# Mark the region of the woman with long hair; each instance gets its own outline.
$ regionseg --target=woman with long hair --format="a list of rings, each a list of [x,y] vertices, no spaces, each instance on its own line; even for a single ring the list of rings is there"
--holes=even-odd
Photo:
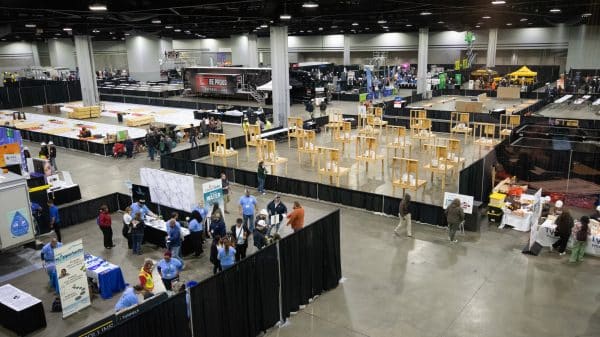
[[[223,248],[219,249],[217,257],[221,264],[222,269],[225,270],[231,267],[235,262],[235,258],[236,250],[232,246],[231,241],[226,238],[222,239],[223,244]]]

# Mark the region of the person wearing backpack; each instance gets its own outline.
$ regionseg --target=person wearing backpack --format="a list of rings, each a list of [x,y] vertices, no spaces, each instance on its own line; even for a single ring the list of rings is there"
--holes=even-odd
[[[97,219],[97,223],[101,230],[103,234],[103,238],[104,244],[105,249],[112,249],[114,246],[112,238],[113,237],[112,226],[111,228],[112,221],[107,205],[102,205]]]
[[[573,263],[582,261],[585,254],[585,247],[586,249],[588,235],[590,234],[590,229],[589,225],[590,219],[588,216],[582,216],[576,230],[575,237],[575,242],[572,248],[571,255],[569,262]]]

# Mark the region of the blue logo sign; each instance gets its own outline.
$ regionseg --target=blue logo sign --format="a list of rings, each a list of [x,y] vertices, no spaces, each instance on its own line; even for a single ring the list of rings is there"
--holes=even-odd
[[[29,231],[30,226],[28,220],[22,215],[20,211],[16,211],[13,216],[11,223],[11,233],[16,237],[22,236],[27,234]]]

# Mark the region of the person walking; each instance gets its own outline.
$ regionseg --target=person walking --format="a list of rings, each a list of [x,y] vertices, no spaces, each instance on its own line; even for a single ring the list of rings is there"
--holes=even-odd
[[[194,249],[194,256],[196,257],[200,256],[203,252],[202,243],[203,229],[203,224],[202,217],[197,210],[192,210],[192,220],[188,223],[188,228],[190,231],[190,239],[192,240],[192,244]]]
[[[100,209],[98,219],[97,217],[97,222],[103,234],[103,238],[104,244],[105,249],[112,249],[114,246],[113,241],[112,221],[109,211],[108,207],[106,205],[102,205]]]
[[[285,204],[281,200],[280,195],[276,195],[274,199],[267,205],[267,209],[269,216],[269,221],[273,222],[271,219],[274,219],[274,223],[271,223],[269,228],[268,235],[271,235],[271,231],[275,226],[275,233],[279,232],[281,222],[287,213],[287,208]],[[275,218],[272,217],[275,216]]]
[[[555,242],[552,246],[553,249],[557,249],[561,256],[567,254],[565,252],[571,233],[572,229],[574,225],[574,220],[570,214],[569,210],[563,208],[562,213],[556,218],[555,223],[556,224],[555,235],[559,236],[559,240]]]
[[[54,230],[56,236],[58,241],[62,243],[61,228],[61,221],[58,207],[54,204],[54,200],[50,198],[49,198],[47,202],[47,204],[49,208],[49,224],[50,228]]]
[[[399,204],[399,222],[397,226],[394,231],[395,235],[400,235],[400,229],[404,224],[406,227],[406,234],[408,237],[412,237],[412,227],[411,214],[409,208],[411,202],[411,198],[410,194],[406,194]]]
[[[459,226],[464,220],[464,212],[461,206],[460,199],[456,198],[451,203],[448,207],[446,211],[447,222],[449,231],[449,240],[454,243],[459,242],[455,238],[456,231],[458,230]]]
[[[141,212],[136,212],[131,223],[131,228],[132,246],[133,254],[142,255],[142,250],[141,246],[143,241],[144,235],[144,227],[145,225],[142,219]]]
[[[131,209],[130,207],[126,207],[125,212],[123,215],[123,220],[122,218],[123,223],[122,234],[126,239],[127,241],[128,249],[132,249],[131,225],[133,218],[130,213],[131,213]]]
[[[50,242],[46,243],[41,250],[41,254],[42,264],[46,271],[48,275],[49,279],[49,287],[54,289],[58,294],[58,281],[56,273],[55,263],[54,250],[56,248],[62,247],[62,243],[56,238],[52,238]]]
[[[294,232],[296,232],[302,229],[304,225],[304,218],[305,214],[304,210],[298,201],[294,201],[293,211],[287,215],[288,221],[286,225],[290,225],[292,228]]]
[[[183,261],[181,253],[182,238],[181,235],[181,226],[177,220],[178,219],[178,215],[175,211],[169,221],[168,234],[168,246],[171,252],[173,257],[177,258]]]
[[[235,261],[238,262],[246,257],[246,252],[248,245],[247,240],[250,234],[249,230],[243,223],[243,219],[238,218],[235,225],[231,227],[231,233],[234,238],[235,242],[235,247],[236,251],[235,256]]]
[[[267,174],[267,170],[264,166],[264,162],[260,161],[258,164],[257,172],[258,184],[258,192],[264,195],[266,193],[264,189]]]
[[[49,140],[48,145],[48,158],[54,172],[58,171],[56,163],[57,151],[57,150],[53,142]]]
[[[571,256],[569,262],[574,263],[583,261],[584,256],[587,243],[587,239],[590,234],[590,230],[589,226],[590,218],[587,216],[582,216],[576,230],[575,237],[576,240],[572,248]]]
[[[218,253],[217,257],[220,262],[223,271],[228,269],[232,267],[235,263],[235,259],[236,249],[232,247],[232,243],[226,238],[222,238],[223,247],[218,249]]]
[[[220,243],[221,237],[218,235],[214,235],[213,238],[211,245],[210,252],[210,261],[213,265],[213,274],[215,274],[219,271],[222,271],[222,268],[220,262],[218,258],[218,251],[220,247]]]
[[[245,195],[240,198],[239,207],[239,212],[243,219],[243,223],[249,228],[250,232],[254,232],[254,216],[257,209],[257,202],[255,197],[250,195],[250,192],[247,188],[245,191]]]
[[[133,306],[138,305],[139,301],[137,295],[143,292],[143,287],[140,285],[134,285],[133,287],[129,286],[123,293],[121,297],[115,305],[115,313]]]
[[[192,147],[196,147],[198,146],[197,139],[198,134],[196,129],[193,123],[191,125],[190,123],[189,139],[191,146]]]
[[[172,253],[170,251],[166,251],[163,258],[157,264],[157,270],[159,273],[166,290],[172,291],[172,283],[179,278],[179,273],[181,272],[183,265],[182,261],[181,261],[175,257],[172,257]]]
[[[40,150],[38,154],[38,157],[42,159],[49,159],[49,150],[47,144],[44,142],[42,142],[41,145]]]
[[[142,267],[138,275],[139,281],[143,289],[144,299],[148,298],[153,296],[154,285],[152,271],[153,273],[154,263],[150,258],[146,258]]]
[[[227,206],[230,200],[230,196],[229,192],[230,188],[230,184],[229,181],[225,172],[221,172],[221,179],[223,195],[224,203],[224,210],[225,214],[229,214],[228,209],[227,211]]]

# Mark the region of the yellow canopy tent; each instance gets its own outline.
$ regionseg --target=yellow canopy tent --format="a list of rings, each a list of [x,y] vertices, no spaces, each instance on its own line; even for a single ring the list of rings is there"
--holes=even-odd
[[[497,76],[498,74],[498,72],[490,69],[479,69],[472,72],[470,73],[471,77],[486,77]]]
[[[537,76],[537,72],[532,71],[526,66],[524,66],[514,72],[508,74],[512,81],[513,80],[519,80],[523,78],[526,84],[531,84],[533,83],[536,76]]]

